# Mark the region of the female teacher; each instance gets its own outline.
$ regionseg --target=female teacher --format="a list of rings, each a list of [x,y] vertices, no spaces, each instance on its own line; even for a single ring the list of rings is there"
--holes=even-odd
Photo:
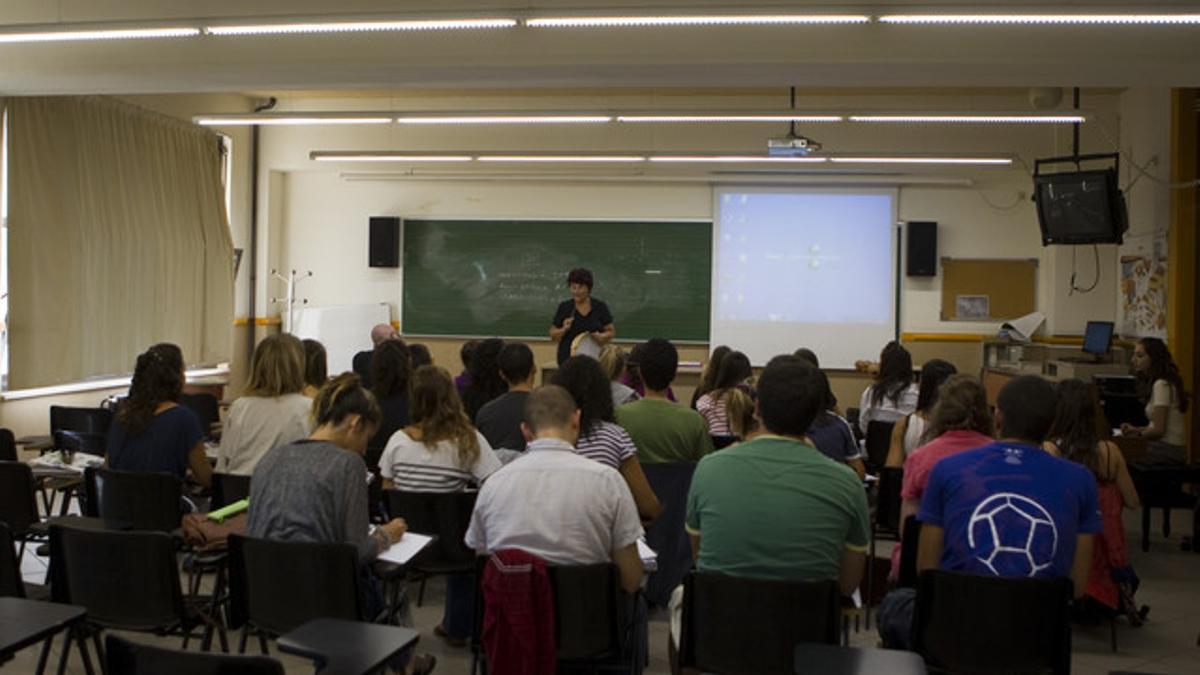
[[[594,283],[593,274],[587,269],[577,268],[570,271],[567,280],[572,298],[561,303],[558,307],[549,331],[551,339],[558,342],[557,362],[560,366],[571,354],[572,345],[576,336],[587,333],[602,346],[611,341],[615,334],[612,316],[606,303],[590,296]]]

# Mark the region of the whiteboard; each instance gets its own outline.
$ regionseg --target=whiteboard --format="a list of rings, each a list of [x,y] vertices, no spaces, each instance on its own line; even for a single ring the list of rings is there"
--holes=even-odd
[[[329,375],[333,376],[351,370],[353,357],[356,352],[373,349],[373,344],[370,338],[370,331],[377,324],[390,324],[390,311],[388,303],[376,303],[319,307],[305,307],[296,311],[293,324],[293,334],[302,339],[310,338],[321,342],[327,353]]]

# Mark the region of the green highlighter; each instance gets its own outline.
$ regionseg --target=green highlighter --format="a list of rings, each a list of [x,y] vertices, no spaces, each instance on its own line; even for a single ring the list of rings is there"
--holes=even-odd
[[[227,518],[237,515],[247,510],[249,506],[249,499],[243,499],[232,503],[222,508],[208,514],[209,519],[218,523],[222,522]]]

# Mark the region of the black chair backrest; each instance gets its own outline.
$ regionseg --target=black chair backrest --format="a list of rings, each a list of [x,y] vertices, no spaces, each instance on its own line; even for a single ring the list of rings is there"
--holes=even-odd
[[[880,469],[876,507],[875,520],[877,528],[898,535],[900,534],[901,493],[903,480],[903,469],[898,467],[884,467]]]
[[[51,432],[60,430],[71,431],[78,431],[106,435],[110,426],[113,414],[111,410],[100,408],[68,407],[63,406],[50,406],[50,426]]]
[[[957,673],[1003,673],[1050,672],[1060,675],[1069,675],[1071,668],[1071,632],[1069,620],[1072,584],[1069,579],[1006,578],[972,575],[940,570],[928,570],[920,575],[914,618],[914,650],[923,656],[930,667]]]
[[[840,611],[840,591],[836,581],[800,582],[740,578],[716,573],[694,572],[685,578],[681,637],[679,649],[679,666],[730,675],[792,674],[795,645],[803,642],[837,644],[839,639]]]
[[[210,510],[216,510],[235,502],[249,498],[251,476],[213,472],[212,476]]]
[[[686,501],[695,467],[695,462],[644,464],[642,467],[649,485],[658,498],[663,511],[646,532],[646,544],[657,553],[657,570],[651,574],[644,590],[647,600],[655,606],[665,607],[674,588],[678,586],[692,565],[692,556],[689,538],[684,528],[686,513]]]
[[[144,530],[170,532],[180,527],[182,516],[182,481],[176,476],[168,474],[119,471],[101,468],[90,468],[85,470],[86,515],[131,523],[134,530]]]
[[[20,571],[20,563],[17,559],[11,529],[5,524],[0,522],[0,597],[25,597],[22,577]]]
[[[86,607],[89,621],[108,627],[127,630],[166,631],[179,624],[184,614],[179,574],[172,537],[162,532],[99,530],[51,524],[50,531],[51,559],[51,592],[53,601]]]
[[[106,636],[105,672],[126,675],[159,675],[166,672],[172,675],[285,675],[281,662],[265,656],[240,656],[210,653],[179,651],[134,643],[111,634]]]
[[[850,425],[856,441],[862,441],[862,433],[859,424],[861,410],[856,407],[850,407],[845,410],[845,418]]]
[[[437,539],[418,555],[412,562],[414,567],[430,572],[469,571],[474,569],[476,553],[464,544],[464,540],[478,494],[474,491],[447,493],[411,492],[394,489],[385,491],[388,512],[393,517],[402,517],[406,521],[408,530],[419,533],[436,535]]]
[[[569,661],[575,659],[593,659],[617,653],[621,647],[621,636],[624,632],[623,595],[618,582],[618,570],[610,562],[589,565],[548,566],[547,571],[553,591],[555,605],[557,654],[560,661]]]
[[[185,393],[180,396],[179,404],[192,410],[198,418],[205,435],[207,436],[211,425],[220,421],[219,410],[219,402],[215,395],[208,393]]]
[[[231,606],[231,628],[249,622],[257,629],[273,635],[285,634],[314,618],[322,617],[363,620],[359,591],[359,572],[356,548],[349,544],[275,541],[232,534],[228,538]]]
[[[7,524],[15,536],[23,536],[31,525],[41,520],[36,501],[36,489],[31,467],[23,462],[3,461],[0,465],[0,520]]]
[[[54,430],[52,434],[55,449],[79,453],[84,453],[99,456],[105,456],[107,447],[107,435],[98,433],[63,430]]]
[[[917,572],[917,555],[919,548],[919,539],[922,524],[915,515],[910,515],[904,520],[902,533],[900,565],[898,573],[898,586],[908,588],[916,588],[918,579]]]
[[[890,448],[891,436],[895,423],[872,420],[868,424],[865,440],[865,446],[867,457],[867,466],[869,470],[877,472],[884,466]]]
[[[731,435],[712,435],[711,439],[715,450],[723,449],[737,442],[737,436]]]
[[[10,429],[4,428],[0,428],[0,461],[19,461],[14,434]]]

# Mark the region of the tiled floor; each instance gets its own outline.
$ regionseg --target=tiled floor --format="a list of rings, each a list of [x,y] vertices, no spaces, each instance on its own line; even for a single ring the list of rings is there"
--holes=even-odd
[[[1200,631],[1200,555],[1181,551],[1179,545],[1181,532],[1190,531],[1190,513],[1175,511],[1173,519],[1174,531],[1171,540],[1165,540],[1156,532],[1150,553],[1143,554],[1137,546],[1140,521],[1136,514],[1128,513],[1126,519],[1135,567],[1143,582],[1138,601],[1153,608],[1144,627],[1132,628],[1122,623],[1118,629],[1119,652],[1110,652],[1108,626],[1074,628],[1073,672],[1079,675],[1096,675],[1118,670],[1160,674],[1197,675],[1200,671],[1200,647],[1196,644]],[[418,650],[436,655],[438,659],[437,673],[450,674],[469,673],[470,661],[466,648],[450,648],[432,634],[432,629],[441,619],[443,587],[435,580],[427,588],[424,606],[414,609],[414,624],[422,632]],[[647,674],[669,673],[666,654],[667,626],[664,616],[652,616],[649,629],[650,663]],[[16,659],[3,667],[4,672],[25,673],[34,671],[38,648],[29,648],[18,654]],[[44,563],[28,552],[22,567],[29,581],[40,582],[44,574]],[[311,665],[307,661],[279,655],[272,645],[272,653],[283,661],[288,673],[312,673]],[[860,647],[874,647],[878,638],[873,630],[851,634],[851,644]],[[130,633],[131,639],[173,647],[179,647],[179,640]],[[77,651],[73,651],[68,673],[84,673]],[[56,666],[61,641],[56,642],[51,664]],[[1156,512],[1154,526],[1159,527],[1159,517]]]

